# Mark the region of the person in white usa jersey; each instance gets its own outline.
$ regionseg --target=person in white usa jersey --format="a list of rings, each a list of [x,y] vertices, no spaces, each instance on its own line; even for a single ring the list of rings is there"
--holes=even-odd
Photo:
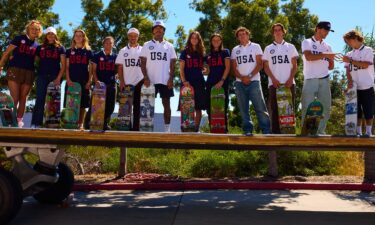
[[[244,27],[239,27],[234,34],[241,44],[233,48],[231,56],[232,64],[236,78],[235,85],[235,92],[237,97],[238,107],[239,105],[242,121],[242,127],[243,131],[246,136],[251,136],[253,131],[253,124],[249,112],[249,101],[251,101],[257,116],[258,122],[263,134],[270,134],[270,122],[261,87],[260,80],[260,76],[259,72],[262,68],[262,57],[263,53],[260,45],[252,42],[250,42],[250,31]]]
[[[373,66],[374,58],[374,52],[372,48],[367,46],[363,45],[364,38],[357,30],[348,31],[343,37],[348,46],[353,49],[345,55],[347,56],[343,56],[342,61],[345,62],[346,71],[348,82],[348,88],[352,88],[355,82],[357,89],[357,111],[358,118],[357,131],[358,135],[362,135],[362,126],[365,125],[366,127],[366,135],[371,137],[372,133],[372,129],[374,108],[373,104],[374,100],[374,64]]]
[[[141,67],[144,77],[144,84],[147,88],[151,84],[155,84],[156,97],[159,92],[162,99],[162,103],[164,108],[164,115],[165,131],[170,132],[171,109],[170,104],[170,97],[174,97],[173,86],[173,82],[175,66],[177,56],[174,49],[173,45],[164,39],[165,29],[166,29],[163,22],[159,20],[154,22],[152,29],[153,36],[153,40],[146,42],[143,47],[141,53]]]
[[[331,100],[331,95],[329,77],[329,70],[334,69],[334,59],[336,54],[332,52],[331,46],[327,44],[324,40],[328,35],[330,31],[335,32],[331,28],[330,22],[322,21],[317,24],[315,28],[315,33],[312,38],[305,39],[302,43],[302,47],[304,67],[303,66],[304,82],[302,92],[302,121],[304,121],[308,105],[317,97],[323,106],[323,118],[320,122],[318,129],[317,134],[325,134],[325,129],[330,116]]]
[[[283,25],[279,23],[275,23],[271,28],[272,35],[274,36],[274,42],[266,47],[264,51],[263,59],[264,63],[264,70],[268,77],[269,96],[268,101],[268,110],[270,114],[271,122],[272,133],[280,134],[280,130],[278,118],[278,107],[276,97],[276,90],[282,84],[291,89],[293,105],[294,105],[295,95],[295,84],[294,77],[297,71],[297,65],[298,53],[294,45],[286,42],[284,38],[286,31]]]
[[[116,59],[116,63],[118,66],[118,72],[120,83],[120,91],[127,85],[134,85],[133,108],[133,118],[132,131],[139,131],[140,109],[140,94],[144,76],[141,70],[141,65],[140,56],[142,48],[138,43],[139,34],[139,30],[135,28],[130,28],[127,33],[128,39],[128,45],[121,49]]]

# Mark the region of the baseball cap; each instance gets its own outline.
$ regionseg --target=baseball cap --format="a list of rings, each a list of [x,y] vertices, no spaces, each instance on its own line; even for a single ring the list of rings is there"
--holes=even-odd
[[[130,28],[127,33],[127,34],[134,33],[138,35],[140,34],[139,30],[135,28]]]
[[[331,29],[331,23],[327,21],[320,21],[316,26],[318,28],[323,29],[333,32],[335,31]]]
[[[53,27],[49,27],[45,30],[44,34],[45,32],[45,34],[52,33],[56,35],[57,35],[57,32],[55,28]]]
[[[166,28],[163,22],[164,21],[159,20],[155,20],[157,21],[154,21],[153,25],[152,30],[157,26],[160,26],[164,28],[165,31]]]

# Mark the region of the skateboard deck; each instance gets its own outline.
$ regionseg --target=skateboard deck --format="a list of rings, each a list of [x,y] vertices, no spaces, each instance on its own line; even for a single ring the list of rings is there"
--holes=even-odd
[[[93,131],[100,131],[104,130],[104,123],[106,96],[106,86],[105,84],[101,82],[99,87],[95,86],[93,90],[92,96],[91,107],[90,126],[90,130]]]
[[[280,130],[282,134],[295,134],[295,116],[293,106],[292,96],[291,89],[286,87],[283,85],[276,89],[276,95],[278,110],[278,117]]]
[[[118,130],[127,131],[131,130],[132,124],[132,112],[133,104],[134,86],[132,85],[125,85],[124,90],[120,91],[119,96],[119,110],[118,117],[115,124],[115,129]]]
[[[213,133],[225,133],[226,128],[225,119],[225,99],[224,88],[220,88],[218,89],[214,87],[211,88],[210,105],[210,132]]]
[[[180,90],[180,101],[181,121],[181,131],[184,132],[195,132],[196,128],[195,127],[195,121],[194,123],[195,113],[194,90],[192,86],[182,86]]]
[[[154,127],[154,115],[155,95],[155,88],[153,84],[148,87],[147,88],[144,84],[141,89],[140,108],[140,131],[143,131],[152,132]]]
[[[356,86],[351,87],[353,88],[347,90],[345,94],[345,134],[348,135],[353,136],[357,135],[357,90]]]
[[[316,98],[315,99],[315,100],[309,104],[306,113],[304,121],[302,130],[301,135],[317,135],[318,128],[321,120],[323,116],[323,106],[321,102]]]
[[[2,92],[0,92],[0,109],[1,125],[4,127],[18,127],[17,123],[16,114],[16,109],[15,109],[13,100],[11,96]]]
[[[79,83],[74,82],[72,86],[68,86],[66,93],[65,106],[62,113],[61,120],[62,126],[60,127],[67,129],[78,129],[78,123],[80,111],[81,93],[81,87]]]
[[[60,110],[61,94],[61,87],[59,86],[55,86],[53,82],[50,82],[47,87],[47,91],[45,100],[44,115],[44,126],[48,128],[59,128],[60,126],[60,118],[61,114]]]

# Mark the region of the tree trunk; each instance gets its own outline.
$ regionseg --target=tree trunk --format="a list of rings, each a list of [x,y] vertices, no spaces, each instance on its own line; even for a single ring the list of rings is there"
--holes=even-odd
[[[121,177],[125,176],[127,172],[127,151],[126,147],[120,147],[120,163],[119,167],[118,176]]]
[[[269,157],[269,161],[268,174],[269,176],[276,177],[278,176],[278,171],[277,156],[277,152],[275,151],[270,151],[268,157]]]

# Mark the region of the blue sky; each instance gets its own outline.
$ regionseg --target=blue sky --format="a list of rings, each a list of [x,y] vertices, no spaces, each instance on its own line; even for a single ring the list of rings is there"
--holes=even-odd
[[[371,0],[358,0],[354,1],[332,0],[305,0],[305,7],[309,9],[312,14],[318,15],[320,20],[326,20],[332,22],[332,27],[335,31],[334,33],[330,33],[325,41],[331,45],[334,52],[341,52],[344,47],[344,43],[342,37],[345,32],[358,26],[362,27],[364,33],[370,33],[375,25],[375,16],[373,15],[375,7],[375,1]],[[164,3],[166,9],[170,17],[165,21],[167,28],[166,37],[170,38],[174,38],[174,33],[176,29],[177,25],[184,25],[186,31],[195,27],[198,23],[199,19],[202,15],[189,8],[190,0],[165,0]],[[68,24],[72,23],[74,27],[80,24],[84,14],[80,4],[81,1],[75,0],[56,0],[52,10],[60,15],[60,24],[69,31],[72,31]],[[174,97],[172,100],[172,115],[179,115],[179,113],[174,110],[177,109],[178,98]],[[156,111],[161,112],[161,108],[157,106]],[[109,0],[104,0],[104,4],[108,4]],[[156,101],[156,105],[160,105],[162,104]]]

